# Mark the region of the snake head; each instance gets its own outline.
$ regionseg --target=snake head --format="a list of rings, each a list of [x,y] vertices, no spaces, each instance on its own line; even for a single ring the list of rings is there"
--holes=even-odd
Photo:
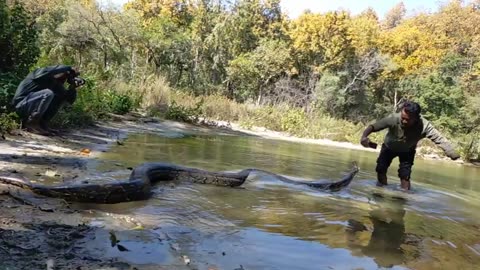
[[[352,163],[353,169],[352,167],[352,172],[358,173],[360,169],[360,168],[357,163],[358,162],[354,161]]]

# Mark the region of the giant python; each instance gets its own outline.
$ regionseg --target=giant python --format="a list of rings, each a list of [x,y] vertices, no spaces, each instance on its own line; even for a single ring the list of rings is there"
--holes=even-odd
[[[161,181],[190,181],[196,183],[217,185],[218,186],[237,187],[243,184],[252,172],[261,172],[271,175],[280,180],[292,184],[305,185],[318,190],[327,191],[338,191],[350,184],[352,180],[359,170],[355,162],[353,168],[343,178],[336,182],[302,181],[293,180],[283,176],[263,170],[255,169],[245,169],[238,172],[215,172],[194,168],[165,163],[144,163],[133,169],[128,180],[105,183],[77,183],[57,185],[43,185],[32,183],[27,180],[12,177],[0,176],[0,184],[11,185],[27,190],[39,195],[56,198],[60,198],[67,201],[110,204],[124,202],[147,199],[151,194],[151,189],[153,184]]]

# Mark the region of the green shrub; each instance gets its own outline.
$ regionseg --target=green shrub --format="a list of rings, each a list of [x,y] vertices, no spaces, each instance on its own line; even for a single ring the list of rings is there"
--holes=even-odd
[[[281,130],[292,134],[296,134],[303,135],[308,125],[308,119],[303,109],[295,108],[291,109],[288,109],[283,115],[280,120],[281,124]]]
[[[462,134],[458,135],[452,140],[457,148],[457,150],[463,159],[469,161],[480,161],[480,134],[477,132],[473,132],[466,135]]]
[[[197,123],[199,119],[199,118],[202,114],[202,110],[203,100],[201,100],[195,104],[195,107],[191,108],[180,105],[179,105],[174,101],[169,105],[166,113],[165,116],[166,119],[185,122],[190,123]]]
[[[20,128],[20,121],[16,113],[0,113],[0,134],[3,134],[11,132],[12,130]]]
[[[12,73],[1,73],[0,76],[0,112],[1,112],[5,113],[14,110],[11,106],[11,102],[14,95],[17,87],[19,83],[21,80],[16,76]]]
[[[53,126],[62,128],[81,127],[88,126],[94,123],[97,118],[94,112],[88,110],[80,103],[75,103],[71,106],[68,106],[61,110],[57,114],[52,121]]]
[[[115,114],[125,114],[129,112],[133,109],[134,105],[134,100],[131,95],[118,93],[114,91],[107,91],[105,94],[104,100],[106,101],[107,109],[111,112]]]
[[[78,89],[77,99],[73,105],[66,106],[54,117],[54,125],[61,127],[88,126],[98,120],[107,119],[109,113],[120,114],[124,114],[133,110],[139,106],[139,95],[136,95],[129,89],[134,88],[130,85],[123,85],[123,82],[114,80],[115,81],[107,82],[98,81],[96,77],[90,76],[85,76],[86,84]],[[110,90],[112,89],[120,89],[118,90]]]

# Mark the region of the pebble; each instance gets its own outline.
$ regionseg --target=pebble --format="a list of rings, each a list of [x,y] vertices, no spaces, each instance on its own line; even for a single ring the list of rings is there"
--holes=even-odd
[[[184,261],[185,264],[188,265],[190,264],[190,258],[188,256],[184,255],[182,257]]]

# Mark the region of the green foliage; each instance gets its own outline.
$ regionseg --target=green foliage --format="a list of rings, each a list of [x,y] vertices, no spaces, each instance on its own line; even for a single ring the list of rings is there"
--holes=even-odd
[[[451,79],[458,78],[463,74],[468,67],[468,63],[466,63],[467,59],[459,54],[455,53],[450,53],[445,56],[443,60],[440,64],[438,69],[441,76],[447,78]]]
[[[20,79],[12,73],[0,73],[0,113],[5,112],[11,111],[12,110],[11,106],[11,102],[17,87],[20,81]]]
[[[458,136],[457,135],[454,139],[458,147],[459,154],[461,155],[464,160],[469,161],[480,161],[480,133],[476,132],[471,132],[473,133],[466,134],[462,134]]]
[[[304,110],[302,109],[297,108],[293,108],[288,110],[287,111],[282,117],[280,121],[281,121],[281,130],[290,133],[295,133],[300,134],[305,130],[306,130],[308,122],[309,122],[306,114]]]
[[[246,100],[249,98],[256,98],[263,93],[260,92],[267,87],[270,83],[282,74],[286,72],[291,61],[288,47],[286,43],[278,40],[262,40],[257,48],[251,53],[243,54],[230,62],[227,69],[229,80],[234,91],[233,96],[238,100]]]
[[[107,106],[112,113],[117,114],[124,114],[129,112],[133,109],[134,105],[134,101],[132,97],[130,95],[117,93],[114,91],[107,91],[104,98],[107,102]]]
[[[89,76],[85,76],[86,80],[86,84],[77,90],[78,91],[77,98],[73,105],[67,106],[56,115],[53,121],[55,126],[64,127],[87,126],[98,120],[107,119],[109,113],[120,114],[124,114],[138,108],[138,104],[137,97],[130,93],[119,93],[110,89],[116,85],[100,85],[97,81],[95,77]]]
[[[152,19],[148,27],[145,31],[146,38],[149,40],[148,50],[152,52],[151,60],[157,70],[161,70],[166,74],[169,81],[174,82],[174,86],[181,87],[185,86],[188,82],[195,81],[195,78],[188,76],[191,74],[183,72],[186,70],[191,70],[193,62],[192,61],[192,41],[189,35],[189,29],[181,27],[171,18],[167,17],[157,17],[159,18]]]
[[[2,0],[0,3],[0,91],[0,112],[7,112],[12,110],[11,105],[11,100],[19,83],[23,77],[27,75],[31,66],[35,61],[39,53],[39,49],[37,45],[37,32],[31,25],[31,21],[28,14],[20,3],[16,1],[13,5],[9,6]]]
[[[63,127],[72,127],[79,126],[77,127],[87,126],[93,123],[97,119],[102,118],[107,111],[103,99],[103,92],[96,87],[95,79],[91,77],[85,76],[86,80],[86,84],[77,90],[77,98],[73,105],[66,105],[52,120],[54,126]]]
[[[235,89],[231,96],[235,97],[238,100],[243,101],[257,94],[261,84],[259,76],[259,70],[251,54],[244,54],[231,61],[227,70],[228,70],[229,76],[234,89]]]
[[[28,72],[31,66],[36,60],[40,52],[36,42],[37,38],[37,33],[35,28],[31,24],[31,20],[20,2],[15,1],[13,5],[9,7],[4,0],[0,1],[0,51],[2,52],[0,55],[0,73],[9,72],[13,73],[19,76],[25,76]]]
[[[106,118],[109,113],[125,114],[140,107],[176,120],[195,122],[202,116],[220,120],[239,121],[249,126],[261,125],[274,130],[290,132],[295,135],[357,142],[365,123],[374,121],[395,109],[399,101],[406,98],[418,101],[423,107],[424,115],[440,129],[455,134],[466,156],[474,156],[478,149],[467,134],[479,133],[480,123],[480,82],[480,44],[478,3],[451,2],[441,6],[438,12],[405,17],[403,5],[399,4],[381,22],[371,9],[354,16],[341,10],[318,14],[307,12],[290,21],[282,12],[279,0],[241,0],[226,4],[222,1],[150,0],[131,0],[123,10],[101,9],[90,1],[26,1],[0,1],[0,112],[12,110],[8,105],[20,80],[34,67],[56,64],[69,64],[79,67],[83,74],[88,74],[88,85],[80,89],[77,102],[61,111],[56,119],[60,125],[75,126]],[[262,103],[276,106],[261,107]]]
[[[461,112],[459,117],[462,121],[462,129],[463,127],[462,133],[466,134],[479,133],[480,131],[480,96],[476,95],[472,96],[473,95],[466,95],[465,103],[466,103],[465,107],[461,108]]]
[[[333,116],[342,115],[343,113],[343,106],[345,101],[345,97],[343,95],[339,95],[341,88],[341,79],[340,77],[330,73],[325,73],[318,82],[315,88],[315,93],[318,101],[319,109]],[[338,111],[340,108],[341,112]]]
[[[15,129],[18,129],[20,125],[20,121],[17,114],[15,113],[0,113],[0,134],[2,135],[11,131]]]
[[[462,127],[461,119],[459,117],[462,107],[464,107],[464,97],[461,89],[447,79],[447,80],[435,74],[429,76],[420,80],[416,92],[417,99],[422,108],[427,119],[432,121],[439,126],[446,128],[452,131],[455,131]]]
[[[202,100],[196,103],[194,108],[190,108],[185,106],[179,105],[174,101],[171,102],[168,107],[165,117],[167,119],[185,122],[190,123],[197,123],[199,119],[199,118],[202,114],[202,112],[203,98]]]

